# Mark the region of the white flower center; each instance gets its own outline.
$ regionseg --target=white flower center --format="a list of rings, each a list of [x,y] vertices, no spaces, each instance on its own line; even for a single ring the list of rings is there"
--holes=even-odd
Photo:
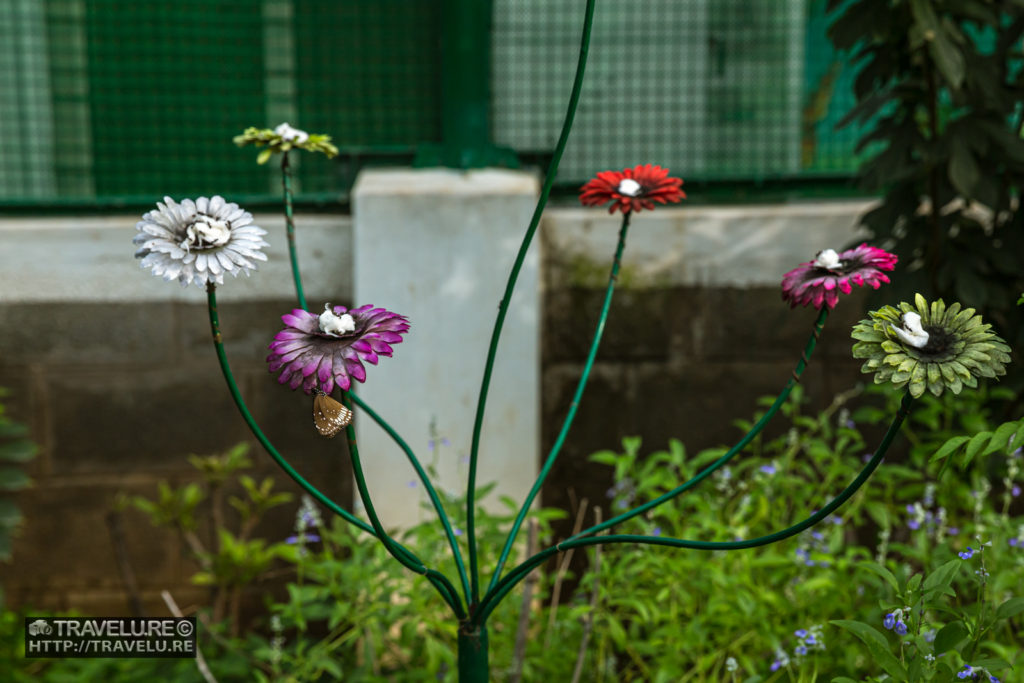
[[[231,237],[230,223],[200,213],[196,218],[195,222],[186,228],[186,238],[178,245],[187,252],[193,247],[215,247],[222,246],[230,241]]]
[[[930,336],[928,332],[924,330],[921,324],[921,316],[913,312],[909,312],[902,315],[902,327],[891,326],[892,329],[903,342],[916,348],[922,348],[927,345]]]
[[[619,193],[631,197],[636,197],[641,193],[642,187],[638,182],[630,178],[625,178],[619,182],[617,190]]]
[[[299,144],[306,142],[309,137],[308,133],[300,129],[293,128],[286,122],[276,127],[274,131],[276,134],[281,136],[283,140],[295,142]]]
[[[319,328],[324,333],[333,336],[340,336],[356,330],[354,319],[350,314],[346,313],[339,316],[334,313],[331,308],[331,304],[327,303],[324,312],[319,315]]]
[[[818,253],[814,262],[814,265],[819,268],[834,270],[841,266],[841,262],[836,251],[832,249],[826,249],[819,252]]]

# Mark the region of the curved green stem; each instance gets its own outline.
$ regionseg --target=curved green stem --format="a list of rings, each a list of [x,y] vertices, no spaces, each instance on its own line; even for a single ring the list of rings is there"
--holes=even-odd
[[[596,0],[587,0],[577,67],[566,115],[559,138],[552,156],[536,207],[514,263],[500,304],[487,355],[476,412],[471,445],[467,492],[467,530],[472,596],[471,604],[475,604],[479,597],[479,576],[477,564],[475,527],[475,482],[480,439],[488,391],[502,328],[519,273],[538,225],[556,176],[558,167],[571,130],[580,96],[588,54]]]
[[[573,548],[612,543],[634,543],[700,550],[733,550],[757,547],[777,542],[793,536],[811,527],[830,515],[856,493],[880,464],[906,417],[913,399],[908,393],[904,395],[901,405],[874,455],[857,476],[842,492],[819,510],[804,520],[785,529],[752,539],[736,541],[699,541],[652,536],[623,534],[567,540],[536,554],[513,569],[486,595],[473,616],[473,621],[479,624],[485,623],[488,616],[513,587],[534,569],[553,555]]]
[[[731,460],[736,454],[740,452],[759,434],[775,415],[788,398],[810,360],[828,316],[829,308],[823,307],[819,313],[805,347],[789,381],[766,412],[750,430],[728,451],[692,478],[674,489],[648,502],[606,521],[583,530],[571,537],[567,541],[578,539],[602,531],[643,513],[679,495],[693,487]]]
[[[608,315],[620,267],[630,220],[631,212],[627,211],[623,216],[616,249],[599,318],[584,367],[567,414],[560,431],[533,486],[529,492],[520,509],[507,538],[488,588],[489,591],[499,579],[518,532],[531,504],[540,490],[561,450],[577,411],[596,357]]]
[[[220,366],[233,399],[243,418],[256,438],[275,462],[292,480],[312,497],[347,522],[372,535],[378,536],[374,528],[351,514],[302,477],[280,453],[273,445],[259,427],[243,399],[231,371],[222,342],[214,283],[209,283],[207,287],[209,316],[213,341]],[[454,590],[450,590],[434,577],[428,577],[457,615],[463,615],[464,611]],[[423,564],[413,553],[397,543],[396,548],[408,561]]]
[[[413,451],[393,427],[363,401],[357,394],[345,392],[345,396],[349,397],[361,410],[369,415],[393,440],[403,451],[423,485],[440,520],[451,548],[467,602],[470,598],[470,590],[461,552],[449,520],[442,503],[428,476]]]
[[[367,515],[377,536],[391,555],[403,566],[430,579],[444,588],[443,593],[460,619],[465,618],[465,613],[461,611],[461,606],[457,607],[450,602],[451,598],[458,602],[458,596],[454,587],[443,574],[427,567],[422,561],[409,557],[395,541],[385,531],[376,512],[367,486],[362,468],[353,425],[350,423],[346,428],[346,432],[355,481]],[[343,403],[351,410],[351,394],[346,392],[342,394]]]
[[[292,175],[288,152],[284,151],[282,155],[281,165],[283,180],[283,186],[287,240],[293,279],[295,286],[298,303],[300,308],[308,311],[299,269],[295,238],[291,181]]]

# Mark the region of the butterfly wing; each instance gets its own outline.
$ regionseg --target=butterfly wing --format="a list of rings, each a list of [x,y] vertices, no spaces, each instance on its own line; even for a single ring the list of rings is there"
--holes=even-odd
[[[313,419],[315,427],[321,435],[329,438],[333,437],[342,429],[352,422],[353,413],[342,404],[324,393],[320,392],[314,396],[313,405]]]

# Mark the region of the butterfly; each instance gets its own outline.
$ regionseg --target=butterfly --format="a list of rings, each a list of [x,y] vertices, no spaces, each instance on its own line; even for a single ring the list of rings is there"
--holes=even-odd
[[[336,400],[318,388],[314,390],[313,409],[313,418],[314,424],[319,434],[325,437],[332,438],[342,429],[351,423],[353,415],[352,411]]]

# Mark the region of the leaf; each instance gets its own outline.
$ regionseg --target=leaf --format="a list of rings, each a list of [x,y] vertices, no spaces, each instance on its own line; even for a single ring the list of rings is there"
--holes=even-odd
[[[984,431],[973,436],[968,443],[965,450],[965,455],[963,463],[964,466],[968,465],[981,450],[984,445],[992,435],[992,432]]]
[[[968,635],[968,631],[961,621],[956,621],[948,624],[941,628],[937,634],[934,641],[934,654],[938,656],[952,649],[964,639]]]
[[[866,645],[873,658],[890,676],[899,681],[907,680],[907,672],[890,650],[886,638],[874,628],[865,623],[849,620],[832,620],[831,624],[838,626],[854,634]]]
[[[967,197],[972,197],[975,188],[981,176],[981,172],[979,166],[966,142],[955,136],[951,141],[951,151],[948,172],[950,180],[955,188],[959,190],[961,194]]]
[[[22,469],[14,467],[0,467],[0,490],[9,491],[13,491],[23,489],[31,485],[31,479]]]
[[[11,462],[25,462],[33,458],[36,454],[38,449],[36,444],[28,440],[19,440],[0,445],[0,461]]]
[[[269,160],[273,153],[273,148],[268,148],[261,151],[257,158],[257,163],[261,165],[266,163]]]
[[[948,83],[952,89],[959,89],[964,79],[965,64],[963,55],[951,40],[945,27],[941,24],[932,7],[931,0],[911,0],[910,5],[916,23],[927,41],[929,52],[934,60],[937,68]]]
[[[897,592],[899,591],[899,586],[898,581],[891,571],[878,563],[870,562],[864,562],[857,565],[860,568],[871,572],[882,578]]]
[[[998,450],[1004,449],[1007,445],[1011,436],[1015,434],[1019,426],[1018,422],[1009,422],[1001,425],[995,430],[990,441],[982,454],[988,454]]]
[[[995,616],[997,620],[1011,618],[1024,611],[1024,597],[1016,597],[1008,600],[1002,604],[997,608]]]
[[[946,441],[932,456],[929,462],[933,462],[948,457],[957,451],[970,438],[966,436],[956,436]]]
[[[949,586],[958,570],[962,561],[958,559],[953,559],[937,568],[928,575],[924,581],[923,588],[925,591],[936,590],[940,591]]]

